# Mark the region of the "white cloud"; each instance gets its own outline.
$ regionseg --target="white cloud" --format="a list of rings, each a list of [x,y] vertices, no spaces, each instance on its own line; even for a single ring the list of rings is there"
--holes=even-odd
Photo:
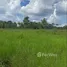
[[[66,16],[67,12],[67,0],[63,0],[63,1],[58,2],[56,6],[57,12],[57,14],[61,15],[65,14]]]
[[[17,18],[19,16],[15,15],[18,14],[21,7],[20,4],[21,1],[19,0],[1,0],[0,5],[0,20],[6,20],[19,21]]]
[[[64,15],[66,15],[67,11],[67,0],[30,0],[29,4],[25,6],[20,7],[22,6],[20,6],[21,0],[0,0],[0,20],[7,20],[18,21],[22,21],[22,17],[29,16],[31,20],[38,20],[38,21],[45,17],[46,19],[47,17],[47,21],[50,23],[54,23],[52,22],[56,23],[59,23],[62,18],[60,18]],[[24,15],[20,17],[21,16],[18,16],[18,14]],[[64,20],[63,22],[65,22]]]
[[[0,0],[0,14],[5,13],[7,5],[9,1],[7,0]]]
[[[52,14],[53,8],[52,10],[52,5],[50,4],[52,4],[54,0],[50,1],[50,2],[47,0],[30,0],[30,2],[27,6],[23,6],[21,9],[22,14],[27,15],[42,16],[40,15],[44,16],[42,15],[47,15],[48,13],[48,16],[51,12]]]
[[[59,1],[58,3],[54,4],[54,10],[53,14],[51,14],[47,21],[50,23],[60,24],[63,25],[67,22],[66,20],[67,16],[66,18],[67,12],[67,0],[62,0],[64,1]],[[63,17],[63,18],[62,19],[62,17]]]
[[[49,23],[56,23],[57,24],[57,23],[60,23],[61,20],[63,19],[60,17],[61,14],[62,16],[67,13],[67,0],[51,0],[50,2],[49,0],[30,0],[30,3],[27,6],[24,6],[21,8],[21,11],[24,16],[29,16],[32,20],[41,20],[42,18],[47,17],[47,20]],[[63,15],[62,15],[63,14]]]
[[[56,23],[56,25],[59,21],[59,17],[55,14],[56,13],[54,9],[54,13],[52,14],[50,16],[47,20],[47,22],[52,23]]]
[[[7,10],[7,14],[9,12],[10,13],[14,13],[18,12],[18,11],[20,8],[20,0],[10,0],[9,4],[8,2]]]
[[[8,2],[11,0],[0,0],[0,8],[1,6],[4,7],[5,6],[6,7]]]

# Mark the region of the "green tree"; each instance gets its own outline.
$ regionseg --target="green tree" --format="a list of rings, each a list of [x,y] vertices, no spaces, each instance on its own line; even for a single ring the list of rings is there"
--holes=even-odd
[[[41,21],[42,23],[42,28],[47,28],[48,23],[47,22],[45,18]]]
[[[29,21],[30,23],[29,18],[28,16],[26,17],[25,17],[23,21],[24,25],[25,28],[29,28]]]
[[[67,29],[67,25],[66,25],[62,28]]]

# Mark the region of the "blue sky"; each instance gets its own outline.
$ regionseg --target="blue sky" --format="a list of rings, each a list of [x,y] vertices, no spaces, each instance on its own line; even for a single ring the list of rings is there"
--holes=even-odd
[[[67,0],[50,0],[52,1],[46,0],[0,0],[0,20],[4,20],[8,21],[9,20],[18,22],[22,22],[24,17],[27,16],[29,16],[31,21],[39,21],[43,19],[44,18],[46,18],[47,22],[50,23],[61,24],[61,26],[65,25],[67,22],[66,18],[67,20],[67,9],[66,11],[67,7]]]
[[[21,1],[20,5],[21,3],[21,6],[27,6],[25,5],[29,4],[29,0],[25,0]]]

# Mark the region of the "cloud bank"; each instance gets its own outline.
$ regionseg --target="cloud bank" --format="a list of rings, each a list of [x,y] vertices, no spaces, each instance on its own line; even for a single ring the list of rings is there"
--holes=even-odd
[[[44,18],[47,18],[45,19],[49,22],[47,23],[57,23],[55,24],[59,23],[57,24],[63,24],[61,25],[66,24],[67,20],[66,22],[67,16],[67,0],[50,0],[52,1],[46,0],[0,0],[0,20],[7,20],[8,21],[9,20],[19,22],[17,21],[22,21],[25,16],[29,16],[31,20],[34,20],[39,21]],[[21,6],[21,2],[23,2],[25,2],[23,3],[22,4],[22,6]],[[26,4],[23,4],[25,3],[26,2]]]

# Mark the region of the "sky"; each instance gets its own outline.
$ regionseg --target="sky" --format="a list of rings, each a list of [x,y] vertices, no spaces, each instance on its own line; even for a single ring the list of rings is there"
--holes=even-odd
[[[13,21],[18,22],[22,22],[24,17],[29,16],[30,20],[33,21],[39,21],[43,19],[44,17],[46,19],[48,23],[52,23],[59,24],[59,26],[63,26],[67,24],[67,0],[0,0],[0,20],[7,21],[11,20],[11,21],[15,22]]]

